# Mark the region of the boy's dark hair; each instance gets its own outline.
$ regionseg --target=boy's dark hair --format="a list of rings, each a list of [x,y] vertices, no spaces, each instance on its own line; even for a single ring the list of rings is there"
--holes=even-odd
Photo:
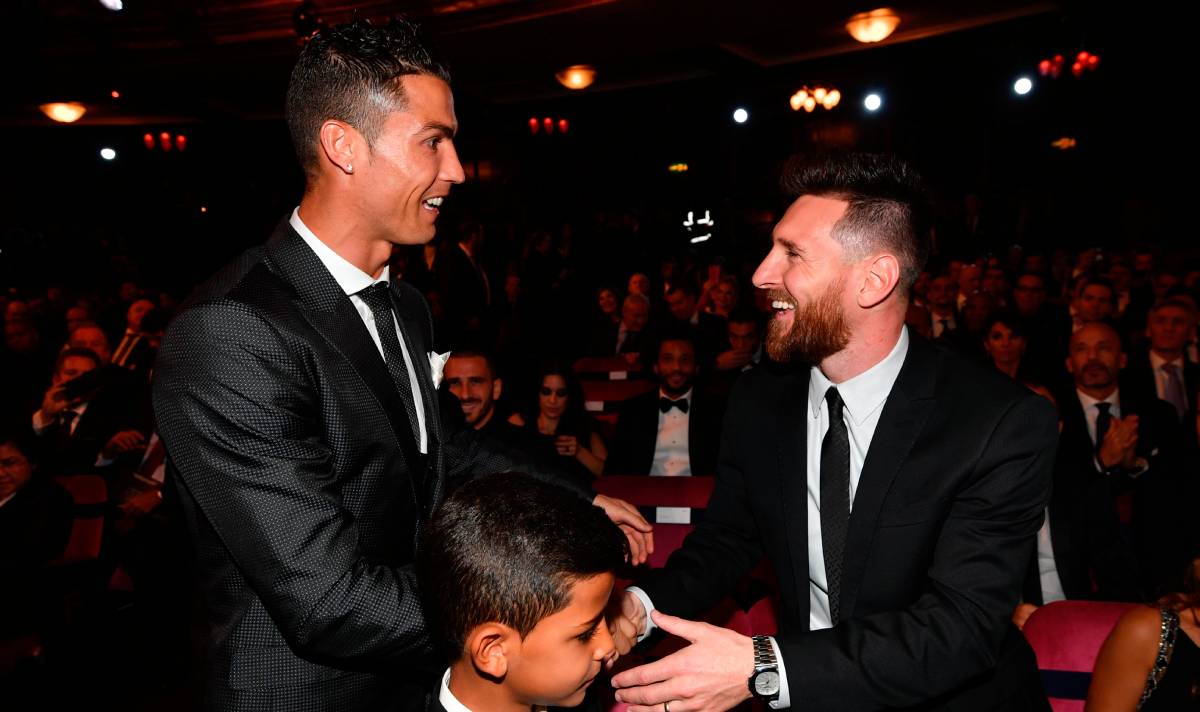
[[[523,638],[542,620],[569,605],[572,585],[577,581],[618,570],[627,558],[628,545],[624,536],[603,511],[568,490],[521,473],[501,473],[474,478],[461,486],[439,507],[428,527],[421,564],[421,577],[431,629],[446,646],[453,660],[461,655],[471,630],[484,623],[497,622],[509,626]]]
[[[344,121],[359,131],[372,147],[390,111],[404,110],[407,100],[400,77],[421,74],[436,77],[449,83],[449,74],[445,67],[433,59],[423,44],[414,25],[398,18],[382,25],[373,25],[367,20],[358,20],[321,30],[304,47],[291,74],[286,101],[286,118],[299,163],[309,178],[313,176],[320,157],[318,138],[320,126],[329,119]]]

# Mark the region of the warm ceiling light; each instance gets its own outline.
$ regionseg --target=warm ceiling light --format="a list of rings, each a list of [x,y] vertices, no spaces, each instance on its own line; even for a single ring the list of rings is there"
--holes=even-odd
[[[574,90],[580,90],[586,88],[592,84],[595,78],[595,68],[589,65],[573,65],[556,74],[556,78],[564,87]]]
[[[39,108],[47,117],[57,122],[64,123],[71,123],[76,121],[84,115],[86,111],[86,107],[82,104],[77,102],[57,102],[39,105]]]
[[[846,24],[847,31],[858,41],[864,43],[872,43],[882,41],[892,34],[900,22],[899,16],[890,8],[881,8],[870,11],[853,15]]]

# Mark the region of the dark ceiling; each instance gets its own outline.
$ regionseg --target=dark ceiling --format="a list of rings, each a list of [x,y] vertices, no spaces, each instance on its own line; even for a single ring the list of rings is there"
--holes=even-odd
[[[451,67],[459,95],[484,104],[510,104],[555,98],[569,93],[554,81],[554,72],[569,64],[586,63],[597,66],[597,82],[584,92],[591,94],[777,68],[1059,11],[1056,4],[1034,2],[918,0],[896,4],[902,22],[895,35],[879,45],[857,44],[843,28],[848,16],[871,7],[844,0],[817,3],[776,0],[421,0],[358,2],[317,0],[310,3],[318,18],[330,24],[356,17],[380,19],[401,13],[421,23]],[[294,16],[299,0],[125,0],[123,12],[108,11],[96,0],[16,0],[9,12],[5,65],[30,68],[13,73],[0,121],[13,126],[45,124],[35,105],[50,100],[78,100],[90,105],[84,124],[129,124],[280,117],[286,77],[298,47]],[[108,97],[113,88],[123,93],[119,101]]]

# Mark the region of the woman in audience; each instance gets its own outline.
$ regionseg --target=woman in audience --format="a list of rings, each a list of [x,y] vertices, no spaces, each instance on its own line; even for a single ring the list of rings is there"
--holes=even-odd
[[[1094,671],[1086,705],[1087,712],[1190,710],[1200,709],[1200,576],[1200,555],[1189,566],[1183,592],[1169,595],[1160,600],[1157,607],[1139,607],[1122,616],[1102,647]]]
[[[607,450],[594,421],[584,410],[582,393],[565,366],[549,362],[540,369],[536,381],[539,385],[535,407],[529,407],[513,414],[509,419],[510,423],[523,429],[525,436],[524,443],[529,454],[544,461],[555,464],[579,480],[587,482],[601,475],[607,455]]]
[[[739,292],[738,279],[732,275],[726,275],[721,278],[711,290],[703,294],[701,300],[701,308],[708,313],[720,316],[727,319],[738,303]]]
[[[599,311],[597,321],[602,324],[607,324],[614,325],[619,323],[621,319],[620,306],[621,308],[621,299],[614,288],[606,285],[599,288],[596,293],[597,297],[597,306]]]
[[[1015,315],[1005,312],[995,312],[988,320],[984,333],[983,347],[995,368],[1011,378],[1024,381],[1026,375],[1022,369],[1022,360],[1026,347],[1026,340],[1023,327]]]

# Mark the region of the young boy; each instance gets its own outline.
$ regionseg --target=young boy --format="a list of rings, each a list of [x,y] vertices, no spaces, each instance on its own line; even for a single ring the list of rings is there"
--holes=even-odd
[[[624,536],[599,509],[566,490],[515,472],[475,478],[462,486],[443,503],[430,524],[423,563],[423,580],[431,628],[448,648],[451,664],[429,709],[450,712],[526,712],[542,706],[575,706],[582,702],[588,687],[615,651],[604,616],[613,586],[614,571],[622,565],[629,550]]]

